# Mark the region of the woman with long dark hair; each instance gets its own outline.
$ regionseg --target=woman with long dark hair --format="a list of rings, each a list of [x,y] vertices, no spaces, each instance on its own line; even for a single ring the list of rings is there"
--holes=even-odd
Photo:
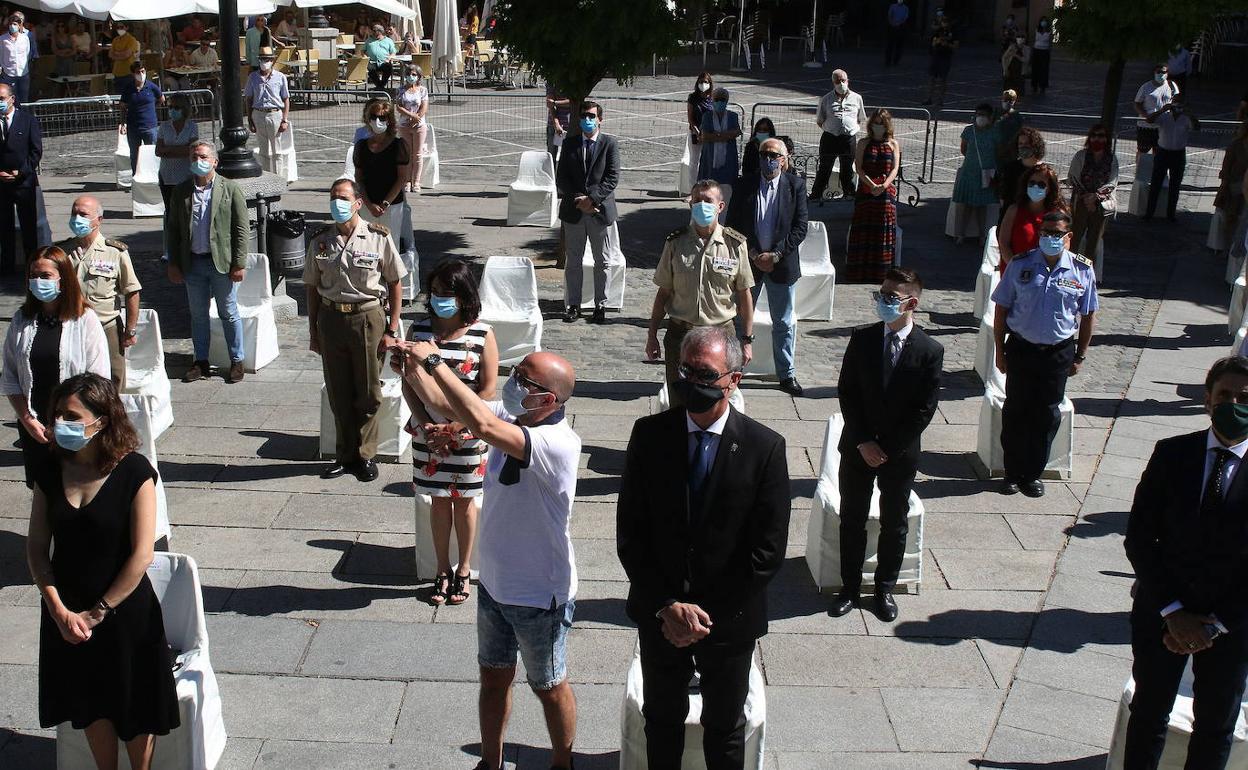
[[[1000,257],[999,269],[1002,273],[1011,260],[1038,247],[1042,222],[1047,214],[1055,210],[1070,211],[1062,195],[1057,175],[1051,166],[1042,163],[1035,166],[1019,180],[1012,205],[1007,209],[997,234]]]

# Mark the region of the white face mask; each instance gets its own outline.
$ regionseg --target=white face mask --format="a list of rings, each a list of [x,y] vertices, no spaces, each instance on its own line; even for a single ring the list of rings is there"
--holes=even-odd
[[[985,116],[981,115],[975,117],[975,125],[980,128],[985,128],[990,124],[990,119]]]
[[[845,95],[849,91],[849,87],[847,82],[837,82],[834,84],[834,88],[837,93],[841,95]]]
[[[273,63],[268,61],[261,61],[259,65],[261,71],[266,73],[271,71],[273,67]]]
[[[381,118],[372,118],[369,123],[369,127],[372,132],[379,135],[385,133],[388,127],[387,122]]]
[[[706,82],[701,82],[697,84],[697,88],[700,92],[704,93],[710,90],[710,84]]]
[[[146,80],[145,74],[140,75],[136,75],[134,79],[135,83],[138,88],[142,88]]]

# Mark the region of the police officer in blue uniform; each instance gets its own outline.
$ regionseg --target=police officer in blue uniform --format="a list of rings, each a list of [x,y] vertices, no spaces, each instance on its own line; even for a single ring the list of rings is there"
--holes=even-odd
[[[1077,374],[1084,360],[1093,333],[1095,312],[1098,308],[1093,261],[1069,251],[1071,218],[1063,209],[1048,213],[1042,221],[1039,247],[1011,261],[991,298],[996,304],[994,323],[997,368],[1006,375],[1005,402],[1003,407],[1001,441],[1004,452],[1005,479],[1000,491],[1004,494],[1022,493],[1030,497],[1042,497],[1045,488],[1039,479],[1047,464],[1050,448],[1060,424],[1060,405],[1064,398],[1067,377]]]

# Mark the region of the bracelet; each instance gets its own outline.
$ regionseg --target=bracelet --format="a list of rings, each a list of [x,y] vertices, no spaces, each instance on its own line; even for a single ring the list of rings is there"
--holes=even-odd
[[[101,597],[96,604],[94,609],[102,611],[106,616],[110,614],[114,611],[114,608],[109,605],[105,599]]]

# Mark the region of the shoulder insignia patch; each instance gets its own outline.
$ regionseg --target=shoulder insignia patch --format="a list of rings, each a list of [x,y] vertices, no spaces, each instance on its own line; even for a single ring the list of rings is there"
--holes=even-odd
[[[675,230],[670,233],[665,237],[665,241],[670,241],[674,240],[678,238],[687,231],[687,227],[682,227]]]
[[[323,234],[329,232],[333,228],[334,224],[326,224],[310,234],[309,238],[315,238]]]
[[[1095,265],[1093,260],[1081,254],[1070,252],[1073,260],[1084,265],[1089,268],[1095,269]]]
[[[116,249],[120,251],[128,251],[128,247],[127,244],[121,241],[109,238],[105,238],[105,245]]]
[[[746,236],[732,228],[725,226],[722,229],[726,239],[736,241],[743,244],[747,242]]]
[[[369,231],[386,235],[390,235],[390,229],[380,224],[371,222],[366,225]]]

